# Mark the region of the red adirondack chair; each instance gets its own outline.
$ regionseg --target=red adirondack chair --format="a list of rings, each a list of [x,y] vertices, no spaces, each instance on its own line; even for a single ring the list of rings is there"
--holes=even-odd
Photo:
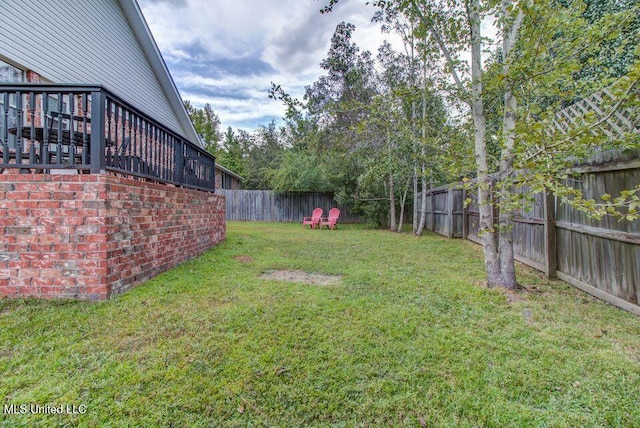
[[[312,216],[308,217],[303,217],[303,221],[302,225],[310,225],[311,229],[314,229],[316,225],[319,226],[322,217],[323,211],[321,208],[317,208],[312,211]]]
[[[336,228],[338,219],[339,218],[340,210],[336,208],[332,208],[329,212],[329,216],[321,218],[321,220],[319,224],[321,229],[323,225],[328,227],[327,228],[332,230]]]

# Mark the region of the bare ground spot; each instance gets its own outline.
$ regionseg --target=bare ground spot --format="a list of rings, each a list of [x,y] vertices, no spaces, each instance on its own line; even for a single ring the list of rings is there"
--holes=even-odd
[[[504,295],[506,300],[508,304],[514,304],[527,301],[527,294],[529,291],[529,287],[520,285],[517,289],[513,290],[499,287],[493,289]],[[522,314],[524,321],[528,324],[532,324],[534,320],[534,317],[531,309],[526,307],[522,310]]]
[[[249,263],[253,261],[253,258],[249,256],[243,255],[239,255],[234,257],[234,259],[235,259],[242,263]]]
[[[503,294],[504,294],[508,303],[515,303],[520,302],[526,300],[526,295],[522,292],[518,290],[514,290],[504,289],[499,291]]]
[[[508,303],[515,303],[520,302],[526,300],[526,293],[531,290],[525,286],[520,285],[515,289],[509,289],[501,287],[488,287],[487,282],[485,281],[474,281],[474,285],[475,285],[493,290],[505,296]]]
[[[327,286],[332,285],[336,285],[340,283],[341,277],[339,276],[305,272],[301,270],[276,270],[272,271],[266,271],[261,275],[261,279],[276,280],[280,281],[306,283],[304,284]]]

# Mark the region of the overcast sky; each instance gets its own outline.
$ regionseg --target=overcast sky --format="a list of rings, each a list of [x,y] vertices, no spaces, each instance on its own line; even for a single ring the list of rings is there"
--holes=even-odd
[[[377,25],[369,23],[375,9],[365,6],[363,0],[342,0],[333,13],[323,15],[318,12],[327,0],[137,0],[183,99],[188,99],[198,108],[209,102],[222,121],[223,131],[228,127],[251,131],[260,125],[282,117],[285,110],[278,101],[270,100],[267,93],[272,81],[280,85],[291,95],[301,98],[305,86],[311,84],[322,73],[318,63],[327,55],[331,37],[337,24],[342,21],[350,22],[356,25],[354,40],[362,48],[375,53],[382,40],[391,36],[381,34]]]

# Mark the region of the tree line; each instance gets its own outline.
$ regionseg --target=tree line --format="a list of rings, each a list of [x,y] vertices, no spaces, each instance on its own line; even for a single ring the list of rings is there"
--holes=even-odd
[[[378,226],[401,232],[406,210],[413,209],[412,231],[419,236],[424,228],[426,208],[412,203],[418,194],[440,184],[459,182],[477,194],[488,285],[516,288],[513,254],[513,217],[531,203],[533,193],[550,191],[566,203],[597,218],[608,214],[629,222],[638,219],[640,183],[618,195],[602,194],[599,200],[584,199],[571,166],[605,149],[640,149],[638,134],[634,130],[623,137],[602,131],[606,120],[623,111],[637,126],[640,70],[640,7],[634,0],[453,1],[381,0],[366,2],[375,8],[373,18],[385,32],[400,35],[403,46],[399,52],[385,41],[375,54],[360,49],[353,41],[355,26],[344,21],[336,27],[327,56],[320,64],[324,74],[307,86],[302,100],[291,97],[284,86],[273,83],[268,95],[287,106],[282,127],[272,123],[250,133],[228,129],[226,134],[216,133],[209,144],[221,163],[247,178],[247,188],[268,188],[277,191],[318,191],[334,193],[336,199]],[[557,111],[605,87],[615,95],[615,101],[599,106],[603,113],[600,117],[587,112],[569,129],[560,130],[553,124]],[[340,0],[329,0],[321,12],[330,13]]]

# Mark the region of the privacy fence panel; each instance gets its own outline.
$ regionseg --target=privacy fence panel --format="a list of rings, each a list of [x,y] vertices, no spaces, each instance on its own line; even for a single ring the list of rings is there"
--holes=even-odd
[[[460,188],[446,185],[428,190],[426,194],[427,201],[425,215],[426,215],[425,224],[426,229],[451,238],[464,236],[463,223],[463,218],[466,213],[463,210],[463,204],[465,196],[465,192]],[[416,199],[417,206],[422,207],[421,203],[422,195],[418,195]]]
[[[463,237],[479,244],[483,243],[479,234],[479,222],[480,220],[479,209],[476,192],[465,192],[466,197],[470,200],[467,206],[463,208],[465,213],[464,217],[465,221],[465,233]]]
[[[636,305],[640,302],[640,222],[621,220],[609,217],[599,220],[591,218],[567,205],[561,204],[556,209],[557,263],[558,277],[588,291],[592,288]],[[598,199],[604,193],[619,195],[620,191],[632,188],[640,183],[640,166],[637,161],[627,163],[631,168],[635,163],[635,168],[621,169],[619,163],[610,164],[601,166],[595,171],[578,176],[573,181],[574,185],[581,188],[586,197]]]
[[[546,251],[545,238],[545,200],[546,194],[542,193],[531,195],[533,201],[523,202],[520,210],[514,218],[514,228],[513,232],[514,254],[516,260],[542,271],[545,271],[545,255]],[[530,189],[525,186],[518,189],[517,192],[525,194],[530,194]]]
[[[640,315],[640,222],[606,217],[600,220],[594,219],[545,193],[532,194],[526,186],[517,190],[528,195],[534,200],[524,203],[514,219],[513,239],[515,259],[550,276],[555,276],[602,299]],[[425,228],[448,237],[462,237],[481,244],[481,238],[478,233],[479,213],[476,191],[466,191],[452,184],[428,190]],[[585,197],[600,200],[600,196],[606,193],[616,197],[624,190],[632,189],[640,183],[640,150],[622,153],[604,152],[594,157],[587,163],[576,168],[569,182],[583,191]],[[493,212],[493,222],[497,225],[497,213]],[[467,197],[471,201],[464,207],[464,201]],[[421,208],[421,197],[417,197],[417,203]]]
[[[305,193],[291,192],[280,194],[267,190],[219,190],[218,193],[226,196],[226,208],[227,220],[234,221],[246,221],[301,222],[304,216],[310,216],[314,208],[322,208],[326,216],[329,210],[336,207],[340,209],[339,223],[358,223],[362,221],[361,217],[350,213],[347,208],[336,203],[331,194],[317,193]]]

